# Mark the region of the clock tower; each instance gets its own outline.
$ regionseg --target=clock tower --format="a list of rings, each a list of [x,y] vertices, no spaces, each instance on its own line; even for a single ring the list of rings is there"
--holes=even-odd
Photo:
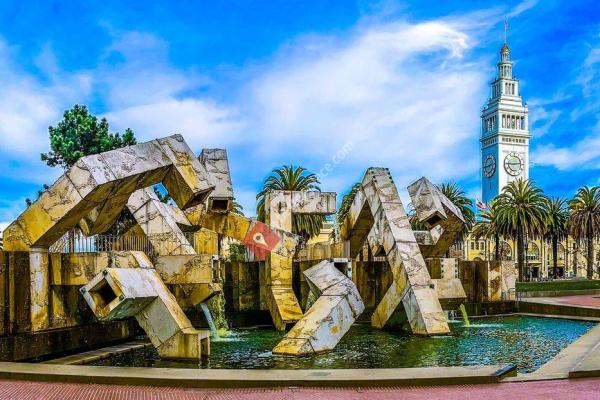
[[[490,96],[483,108],[481,114],[481,127],[482,197],[483,202],[487,203],[499,194],[508,183],[516,179],[529,179],[529,144],[530,134],[528,128],[528,106],[523,103],[519,90],[519,82],[513,75],[513,64],[510,58],[510,51],[505,38],[505,42],[500,51],[500,60],[497,65],[498,70],[496,79],[491,83]]]

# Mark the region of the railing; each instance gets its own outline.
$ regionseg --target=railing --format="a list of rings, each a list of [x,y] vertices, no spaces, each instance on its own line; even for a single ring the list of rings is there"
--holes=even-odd
[[[188,254],[187,250],[191,248],[198,253],[202,252],[203,239],[193,232],[157,234],[147,236],[142,234],[109,235],[105,234],[89,236],[84,236],[80,230],[75,229],[66,233],[48,249],[50,253],[89,253],[115,251],[141,251],[147,254],[151,259],[160,254]],[[305,245],[299,250],[298,257],[306,259],[345,258],[349,258],[349,243],[338,243],[334,245],[327,243],[317,243],[309,245]],[[265,261],[265,252],[254,252],[244,245],[243,262]],[[375,261],[380,259],[385,261],[385,257],[374,257]]]
[[[196,236],[192,233],[177,234],[173,233],[149,235],[104,235],[84,236],[79,230],[73,230],[68,232],[49,248],[50,253],[78,253],[116,251],[140,251],[145,252],[148,256],[153,257],[159,254],[182,254],[186,253],[186,249],[194,249],[196,242]]]
[[[509,292],[503,292],[502,295],[502,300],[505,301],[510,300],[514,301],[515,300],[520,301],[519,292],[516,291],[516,288],[511,288],[507,291]]]

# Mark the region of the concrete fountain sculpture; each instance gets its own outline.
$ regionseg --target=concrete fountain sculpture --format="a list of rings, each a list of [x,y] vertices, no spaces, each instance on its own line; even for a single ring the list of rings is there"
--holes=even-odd
[[[464,223],[459,210],[424,177],[408,188],[418,217],[429,231],[413,231],[388,169],[368,168],[348,215],[341,227],[342,243],[329,243],[338,253],[311,259],[300,274],[301,286],[306,284],[316,301],[302,313],[306,291],[299,290],[295,275],[299,251],[309,249],[300,237],[291,233],[293,216],[299,214],[329,215],[336,212],[336,194],[329,192],[273,191],[265,199],[266,224],[232,212],[234,198],[226,150],[205,148],[197,158],[180,135],[175,135],[121,149],[82,158],[4,231],[4,247],[14,262],[19,262],[19,252],[26,252],[30,278],[25,300],[29,305],[31,332],[83,324],[78,311],[69,306],[71,288],[78,289],[98,321],[116,321],[133,316],[145,331],[161,357],[196,359],[210,354],[210,331],[195,328],[185,313],[223,291],[223,267],[216,252],[202,253],[187,233],[201,230],[233,239],[264,255],[264,262],[258,262],[257,310],[268,311],[276,330],[290,330],[272,351],[295,356],[332,350],[366,309],[357,279],[352,273],[358,254],[365,245],[386,256],[392,275],[391,283],[371,314],[371,323],[376,329],[406,321],[412,333],[423,335],[443,334],[449,331],[442,303],[447,299],[462,299],[465,295],[452,259],[443,258],[449,247],[454,242]],[[87,236],[101,234],[113,226],[123,210],[128,210],[135,224],[126,235],[143,235],[152,251],[145,253],[133,248],[110,246],[90,252],[49,253],[47,248],[76,226]],[[162,203],[149,187],[159,182],[164,185],[177,206]],[[436,264],[444,273],[432,280],[429,272]]]
[[[392,271],[393,281],[372,315],[371,320],[372,327],[380,328],[406,318],[413,333],[424,335],[444,334],[449,332],[446,315],[441,306],[426,264],[395,185],[388,170],[383,168],[368,168],[361,183],[361,188],[355,197],[348,216],[342,225],[342,238],[349,242],[351,259],[356,257],[371,230],[375,228]],[[443,216],[437,216],[439,221]]]
[[[304,315],[285,336],[283,340],[273,349],[273,353],[291,355],[307,355],[332,350],[347,332],[364,310],[364,305],[355,284],[349,278],[336,268],[334,261],[330,260],[325,260],[303,272],[313,293],[317,299]]]

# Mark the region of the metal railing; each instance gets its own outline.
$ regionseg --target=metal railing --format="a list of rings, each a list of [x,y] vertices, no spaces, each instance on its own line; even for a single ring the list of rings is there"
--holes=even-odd
[[[516,291],[516,288],[511,288],[507,291],[509,292],[503,292],[502,295],[502,300],[505,301],[509,300],[511,301],[520,300],[519,296],[519,292]]]
[[[148,256],[153,257],[159,254],[185,254],[190,248],[194,250],[196,242],[196,237],[193,232],[178,234],[173,233],[149,235],[109,235],[105,234],[89,236],[85,236],[78,230],[73,230],[68,232],[50,247],[49,251],[52,253],[88,253],[112,251],[140,251],[145,252]]]

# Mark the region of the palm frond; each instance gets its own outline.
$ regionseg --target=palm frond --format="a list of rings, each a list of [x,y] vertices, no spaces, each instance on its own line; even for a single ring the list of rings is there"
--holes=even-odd
[[[257,195],[257,216],[260,221],[265,221],[266,217],[265,210],[265,202],[269,194],[274,191],[320,191],[319,180],[316,174],[308,173],[306,169],[300,166],[296,167],[294,165],[284,166],[274,169],[269,176],[265,179],[262,190]],[[308,239],[318,235],[323,225],[324,216],[320,215],[293,215],[292,226],[292,232],[300,235]]]

